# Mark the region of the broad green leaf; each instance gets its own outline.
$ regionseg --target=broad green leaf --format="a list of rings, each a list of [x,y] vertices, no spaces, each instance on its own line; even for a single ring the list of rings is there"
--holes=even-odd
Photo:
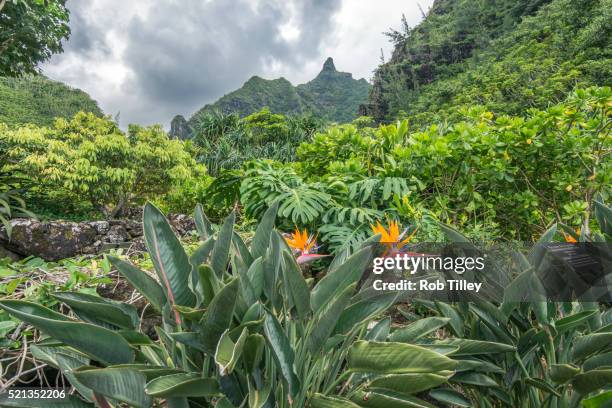
[[[256,389],[250,381],[248,383],[249,394],[248,398],[249,408],[261,408],[270,403],[269,402],[270,393],[272,388],[268,382],[263,389]]]
[[[398,293],[388,292],[383,292],[374,297],[362,300],[351,305],[344,310],[339,318],[333,333],[336,334],[346,334],[355,328],[375,317],[380,315],[390,307],[393,305],[398,296]]]
[[[432,405],[416,397],[385,390],[370,391],[372,392],[357,391],[351,398],[352,401],[356,403],[361,407],[368,408],[436,408]]]
[[[612,384],[612,368],[607,368],[603,369],[597,369],[582,373],[575,376],[571,383],[576,390],[582,394],[585,395],[589,393],[603,388]]]
[[[107,398],[112,399],[126,403],[138,408],[146,408],[150,407],[152,403],[152,399],[144,393],[144,389],[146,382],[145,375],[133,369],[125,368],[107,368],[99,369],[91,367],[85,367],[72,372],[79,382],[99,394]]]
[[[220,375],[223,376],[231,374],[242,353],[243,348],[248,335],[248,329],[244,328],[238,340],[234,343],[229,336],[229,330],[225,331],[219,340],[215,354],[215,362],[219,369]]]
[[[577,337],[574,341],[572,351],[572,356],[574,360],[582,360],[597,352],[603,351],[612,348],[612,333],[595,333]]]
[[[234,230],[232,237],[232,242],[236,250],[237,254],[239,254],[240,258],[246,267],[249,267],[252,263],[254,259],[241,236],[236,232]]]
[[[454,373],[451,371],[442,371],[437,373],[415,373],[391,375],[384,376],[376,378],[371,382],[369,387],[372,388],[386,389],[400,393],[409,394],[415,394],[437,386],[448,381],[448,378]]]
[[[300,268],[291,254],[286,251],[283,251],[283,265],[282,269],[284,277],[284,281],[288,290],[287,296],[290,298],[296,309],[300,319],[304,320],[310,312],[310,291],[306,282],[303,276]]]
[[[270,237],[278,209],[278,202],[274,202],[266,211],[257,227],[255,234],[251,243],[251,254],[254,259],[265,256],[266,251],[270,241]]]
[[[404,327],[398,329],[391,333],[389,340],[393,342],[413,342],[433,332],[446,325],[450,320],[449,318],[435,317],[426,317],[418,320]]]
[[[0,307],[13,316],[37,328],[52,337],[88,355],[93,359],[107,365],[133,362],[134,355],[127,341],[120,335],[110,330],[91,324],[75,321],[40,305],[20,300],[0,300]]]
[[[156,378],[146,384],[145,390],[147,394],[156,397],[161,397],[165,398],[174,397],[209,397],[222,395],[217,380],[212,378],[205,378],[193,373],[182,373],[178,374],[173,374]]]
[[[436,305],[442,315],[450,319],[449,324],[450,326],[458,337],[464,337],[464,321],[457,311],[454,307],[444,302],[436,302]]]
[[[213,299],[210,304],[206,314],[203,318],[201,323],[202,327],[202,333],[204,334],[203,343],[204,348],[213,354],[217,348],[217,344],[222,335],[230,326],[232,321],[238,293],[239,285],[239,278],[235,278],[223,288],[219,292]]]
[[[372,252],[372,248],[365,248],[360,250],[347,259],[342,265],[338,266],[335,270],[331,271],[317,283],[311,294],[311,305],[315,313],[319,312],[335,295],[352,284],[358,282],[370,260]]]
[[[203,291],[200,281],[199,267],[207,260],[214,245],[214,238],[210,237],[195,250],[189,258],[190,263],[192,267],[190,277],[190,287],[195,294],[197,299],[198,305],[205,303],[206,299],[204,298],[205,294]],[[209,298],[208,301],[209,301],[213,298]]]
[[[300,390],[300,382],[293,368],[294,362],[294,352],[289,341],[276,317],[268,311],[265,311],[266,317],[264,323],[264,330],[265,336],[275,362],[282,375],[284,382],[287,384],[290,403]]]
[[[264,280],[264,273],[263,266],[264,268],[263,258],[256,258],[251,264],[247,272],[247,275],[251,283],[254,292],[254,296],[258,299],[260,299],[263,292]]]
[[[332,333],[337,323],[339,318],[349,303],[356,286],[356,284],[352,284],[346,288],[323,309],[322,309],[315,322],[312,331],[308,337],[308,342],[309,350],[313,355],[321,351],[321,350]]]
[[[214,272],[210,266],[205,264],[200,266],[197,271],[199,277],[197,286],[197,290],[201,292],[202,304],[204,306],[208,306],[216,294],[219,290],[219,282]]]
[[[212,236],[213,232],[212,226],[210,222],[204,213],[202,205],[198,203],[195,210],[195,221],[196,229],[202,241],[205,241]]]
[[[582,404],[583,408],[610,408],[612,405],[612,389],[601,393],[589,398],[582,400]]]
[[[567,364],[551,364],[550,369],[550,377],[554,382],[559,383],[564,383],[568,381],[574,377],[574,376],[580,372],[580,368]]]
[[[146,245],[168,301],[172,307],[178,305],[195,307],[195,296],[189,288],[189,282],[191,270],[191,265],[188,257],[165,217],[153,204],[147,203],[144,210],[143,221],[144,233]],[[180,324],[180,315],[175,310],[174,315],[177,324]]]
[[[398,373],[433,373],[445,370],[453,370],[457,363],[453,360],[443,355],[419,346],[404,343],[356,341],[350,348],[348,354],[348,369],[355,372],[387,374]]]
[[[125,368],[135,370],[145,375],[146,381],[150,381],[156,378],[173,374],[183,373],[183,371],[179,369],[162,366],[158,366],[143,364],[127,364],[123,365],[115,365],[108,368]]]
[[[583,370],[586,371],[592,370],[598,368],[607,366],[612,367],[612,351],[604,353],[595,355],[591,357],[584,361],[583,366]]]
[[[93,318],[124,329],[133,329],[139,326],[139,317],[136,308],[131,305],[96,296],[83,293],[69,292],[57,292],[52,295],[69,306],[76,312],[81,312],[86,314]]]
[[[246,367],[248,372],[253,372],[259,365],[262,359],[264,351],[265,345],[265,338],[259,334],[252,334],[247,337],[244,347],[243,352],[243,360],[245,361]]]
[[[232,212],[226,219],[220,230],[211,253],[211,266],[218,277],[222,277],[226,270],[228,262],[233,233],[233,228],[235,220],[235,212]]]
[[[359,406],[351,401],[341,397],[335,397],[327,396],[317,393],[315,393],[308,402],[310,402],[309,407],[314,408],[359,408]]]
[[[558,334],[561,334],[578,327],[583,324],[587,324],[589,319],[598,311],[590,310],[589,311],[585,311],[574,314],[555,321],[554,325],[556,330]]]
[[[448,404],[452,406],[464,407],[468,408],[473,406],[470,400],[466,398],[463,394],[451,389],[437,389],[429,392],[429,396],[441,402]]]
[[[460,348],[452,355],[462,356],[469,355],[492,354],[510,352],[517,350],[513,345],[511,345],[500,343],[467,339],[448,339],[446,340],[439,341],[435,344],[456,346]]]
[[[384,342],[388,337],[390,330],[391,320],[390,316],[380,320],[366,335],[365,340],[371,341],[375,341]]]
[[[113,256],[107,256],[113,266],[128,280],[132,286],[139,291],[158,312],[161,312],[166,301],[163,289],[161,287],[155,280],[145,272],[128,263]]]
[[[541,379],[537,378],[526,378],[525,380],[526,384],[528,384],[532,386],[550,394],[552,394],[558,397],[562,396],[555,390],[554,386],[547,382]]]
[[[456,382],[484,387],[493,387],[498,385],[493,379],[485,374],[476,372],[461,372],[454,375],[451,379],[452,382]]]
[[[474,371],[492,373],[502,374],[506,373],[506,370],[488,361],[483,360],[474,358],[466,358],[458,360],[458,364],[455,370],[458,372],[463,371]]]

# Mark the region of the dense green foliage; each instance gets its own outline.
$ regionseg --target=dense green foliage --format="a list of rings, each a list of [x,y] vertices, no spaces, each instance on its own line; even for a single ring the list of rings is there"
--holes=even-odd
[[[286,242],[274,227],[276,205],[265,212],[249,246],[233,231],[235,214],[230,214],[216,234],[200,207],[195,212],[200,241],[199,247],[189,256],[161,212],[147,203],[143,219],[145,239],[157,279],[125,260],[109,257],[114,267],[145,299],[161,322],[152,335],[141,331],[142,317],[134,305],[76,291],[56,292],[51,295],[71,312],[69,316],[27,300],[0,300],[2,313],[28,324],[49,337],[42,343],[29,346],[33,357],[60,371],[79,394],[71,396],[71,406],[88,407],[124,403],[137,408],[148,408],[163,401],[170,406],[273,407],[372,408],[405,407],[434,407],[430,402],[466,407],[473,405],[543,407],[574,406],[603,399],[610,393],[598,393],[611,379],[610,360],[612,313],[587,303],[502,302],[499,306],[483,300],[455,304],[425,301],[414,302],[428,311],[419,316],[400,310],[409,320],[408,324],[393,325],[385,313],[398,299],[398,292],[374,293],[359,283],[375,251],[378,236],[364,242],[353,254],[339,253],[323,278],[314,284],[306,280]],[[535,255],[516,254],[525,269],[505,292],[518,291],[544,267],[532,264]],[[612,210],[599,203],[597,209],[603,229],[612,222]],[[443,225],[449,236],[465,243],[465,238]],[[540,239],[547,243],[555,234],[555,226]],[[13,320],[2,319],[6,326],[14,326]]]
[[[94,210],[113,218],[128,205],[161,196],[194,179],[206,182],[205,167],[196,164],[190,153],[185,148],[183,142],[170,139],[160,126],[149,127],[131,126],[127,135],[120,131],[115,123],[105,118],[99,118],[90,113],[79,113],[72,120],[58,119],[52,128],[29,125],[12,129],[6,127],[0,128],[0,143],[6,146],[11,162],[11,170],[28,178],[34,186],[30,192],[33,196],[42,195],[71,207],[69,202],[87,202]]]
[[[576,91],[563,103],[544,110],[530,110],[524,117],[498,116],[479,108],[461,111],[464,120],[451,124],[431,126],[421,131],[410,131],[408,121],[373,128],[344,125],[329,128],[298,148],[298,161],[287,164],[260,160],[252,162],[231,177],[221,177],[210,186],[215,194],[225,194],[242,203],[247,216],[258,217],[274,200],[280,203],[279,217],[288,225],[295,224],[320,230],[323,241],[335,248],[351,245],[370,231],[370,224],[385,217],[399,218],[406,224],[425,224],[420,233],[432,239],[440,238],[427,225],[430,218],[452,224],[476,238],[487,240],[501,238],[531,241],[554,221],[563,222],[589,230],[589,219],[581,225],[597,193],[609,197],[612,172],[610,153],[612,138],[610,134],[612,93],[608,87]],[[242,183],[238,192],[235,183],[241,179]]]
[[[482,2],[463,0],[446,0],[435,2],[426,19],[414,28],[404,27],[404,31],[391,33],[395,48],[392,58],[377,69],[369,105],[363,109],[377,120],[392,120],[399,115],[408,115],[419,125],[456,117],[457,107],[465,105],[481,105],[498,114],[519,114],[529,107],[543,108],[560,101],[576,86],[610,85],[611,48],[610,23],[612,4],[607,0],[559,0],[547,1],[537,0]]]
[[[216,176],[223,170],[227,170],[240,168],[247,161],[259,159],[272,159],[284,162],[295,160],[295,151],[299,144],[310,139],[315,132],[323,128],[323,123],[312,115],[298,116],[287,116],[272,113],[267,107],[248,116],[241,118],[236,114],[225,114],[217,112],[200,114],[192,127],[192,141],[195,147],[197,160],[205,165],[211,175]]]
[[[43,126],[52,126],[56,118],[71,119],[76,113],[81,111],[93,113],[97,116],[102,116],[102,112],[95,101],[86,93],[81,90],[72,88],[60,82],[53,81],[40,75],[32,75],[19,78],[0,78],[0,123],[11,125],[19,125],[28,123]]]
[[[62,41],[69,36],[70,30],[68,25],[69,13],[65,5],[66,0],[1,0],[0,5],[0,76],[14,76],[35,72],[38,64],[47,60],[53,54],[63,51]]]
[[[283,78],[268,80],[255,76],[248,80],[241,88],[222,97],[218,101],[199,110],[188,122],[193,129],[199,120],[201,115],[216,111],[225,114],[235,113],[241,116],[246,116],[268,107],[273,113],[289,115],[302,114],[311,114],[320,119],[338,122],[348,122],[356,117],[359,105],[365,102],[370,86],[364,79],[356,80],[352,78],[351,74],[336,71],[333,60],[329,57],[318,76],[310,82],[294,87],[290,82]]]

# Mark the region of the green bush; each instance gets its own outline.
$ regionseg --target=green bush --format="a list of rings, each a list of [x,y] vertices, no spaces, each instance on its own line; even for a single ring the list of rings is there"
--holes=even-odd
[[[56,200],[71,200],[90,203],[93,208],[108,217],[117,216],[127,206],[164,195],[177,186],[194,183],[193,179],[204,177],[206,169],[196,163],[182,142],[170,139],[160,126],[149,127],[131,126],[127,135],[120,131],[115,123],[105,118],[99,118],[90,113],[79,113],[71,120],[57,119],[53,128],[42,128],[31,125],[12,129],[3,128],[0,134],[0,141],[7,146],[9,157],[16,163],[14,169],[29,178],[39,191],[51,191]]]

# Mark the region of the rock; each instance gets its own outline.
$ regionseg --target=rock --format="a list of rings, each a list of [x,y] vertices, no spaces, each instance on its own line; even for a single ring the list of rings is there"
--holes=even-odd
[[[172,138],[181,140],[185,140],[190,138],[190,131],[187,120],[181,115],[176,115],[172,120],[169,135]]]
[[[7,256],[12,258],[26,257],[32,255],[50,261],[55,261],[81,255],[95,255],[111,248],[129,247],[133,250],[144,250],[143,230],[141,221],[133,219],[122,219],[118,220],[79,222],[57,221],[43,222],[33,219],[11,219],[12,229],[12,235],[10,241],[3,228],[0,228],[0,258]],[[195,230],[195,223],[193,218],[180,214],[169,215],[169,223],[179,236],[188,236]]]
[[[12,261],[18,261],[22,259],[23,257],[7,249],[0,246],[0,259],[8,258]]]

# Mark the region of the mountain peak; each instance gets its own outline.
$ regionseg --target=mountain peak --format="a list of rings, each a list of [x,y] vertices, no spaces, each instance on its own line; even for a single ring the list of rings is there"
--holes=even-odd
[[[324,63],[323,65],[322,72],[337,72],[335,67],[334,62],[332,57],[328,57]]]

